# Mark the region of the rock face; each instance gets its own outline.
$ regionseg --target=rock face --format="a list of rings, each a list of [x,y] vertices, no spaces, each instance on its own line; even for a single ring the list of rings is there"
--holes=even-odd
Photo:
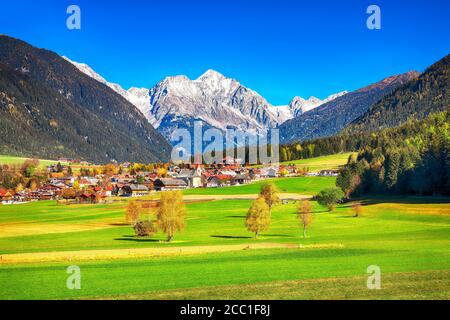
[[[407,73],[386,78],[378,82],[358,90],[342,95],[311,110],[283,123],[280,127],[280,135],[282,144],[294,141],[300,141],[334,135],[342,130],[350,123],[365,113],[370,107],[376,103],[386,95],[403,85],[418,77],[420,73],[413,71]]]
[[[170,157],[171,145],[149,123],[136,107],[116,92],[119,88],[113,89],[101,83],[101,79],[95,80],[95,74],[87,75],[86,72],[81,72],[65,59],[54,53],[46,50],[35,48],[22,41],[5,36],[0,36],[0,153],[48,158],[67,157],[79,158],[100,163],[104,163],[112,160],[146,162],[167,161]]]

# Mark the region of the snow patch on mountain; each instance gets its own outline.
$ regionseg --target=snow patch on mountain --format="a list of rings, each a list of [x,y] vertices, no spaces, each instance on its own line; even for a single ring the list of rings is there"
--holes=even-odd
[[[80,71],[101,83],[102,83],[109,87],[122,96],[136,107],[147,119],[153,126],[157,122],[151,113],[151,109],[149,93],[149,89],[143,88],[139,88],[133,87],[127,90],[123,89],[119,84],[109,82],[99,74],[92,69],[91,67],[84,63],[75,62],[64,56],[63,57],[64,59],[71,63]]]
[[[109,87],[133,104],[147,118],[150,123],[168,138],[173,130],[179,127],[190,127],[193,120],[201,120],[208,126],[224,130],[231,127],[250,132],[276,127],[288,120],[298,116],[347,93],[346,91],[331,95],[323,100],[313,97],[306,99],[295,97],[287,106],[273,106],[258,93],[240,84],[236,79],[228,78],[214,70],[210,69],[196,79],[192,80],[183,75],[171,76],[167,77],[150,89],[133,87],[125,91],[119,84],[109,82],[86,64],[73,61],[67,58],[63,57],[85,74]]]
[[[274,113],[275,113],[279,120],[279,125],[286,121],[299,116],[304,113],[312,110],[324,104],[348,93],[347,91],[343,91],[329,96],[323,100],[312,96],[307,99],[297,96],[292,99],[289,105],[281,106],[273,106],[272,109]]]

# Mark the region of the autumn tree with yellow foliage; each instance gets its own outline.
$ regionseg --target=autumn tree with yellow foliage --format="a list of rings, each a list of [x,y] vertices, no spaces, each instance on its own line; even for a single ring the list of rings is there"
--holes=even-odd
[[[260,196],[259,198],[254,201],[248,211],[246,218],[245,224],[248,231],[255,233],[255,238],[258,238],[259,233],[263,231],[267,231],[270,225],[270,211],[269,206],[264,198]]]
[[[272,207],[277,204],[280,203],[280,199],[278,196],[278,190],[277,188],[274,184],[270,183],[266,183],[268,184],[264,184],[261,188],[260,195],[265,201],[269,208],[269,214],[271,214]]]
[[[311,210],[311,205],[309,201],[308,200],[304,200],[299,203],[298,210],[298,216],[301,227],[302,225],[303,231],[303,238],[306,238],[307,234],[307,229],[312,223],[313,218]]]
[[[158,177],[162,177],[163,178],[167,176],[167,169],[162,167],[160,168],[158,168],[157,171],[157,175]]]
[[[139,237],[147,236],[151,236],[157,232],[157,228],[156,223],[152,217],[153,215],[151,210],[147,210],[142,206],[136,203],[136,201],[130,201],[127,206],[125,213],[125,220],[132,226],[136,236],[141,236]]]
[[[125,215],[125,219],[127,223],[129,223],[134,226],[139,220],[140,212],[140,208],[136,202],[137,201],[130,201],[127,206],[126,208]]]
[[[167,236],[167,240],[169,243],[173,239],[175,232],[184,230],[185,225],[185,221],[186,211],[185,206],[183,200],[183,195],[181,191],[168,191],[161,193],[160,201],[159,201],[156,215],[158,228],[164,232]]]

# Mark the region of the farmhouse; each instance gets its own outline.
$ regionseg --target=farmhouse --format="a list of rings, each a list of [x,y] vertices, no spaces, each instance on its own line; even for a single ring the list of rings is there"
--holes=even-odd
[[[131,185],[127,185],[123,187],[122,188],[122,195],[125,196],[137,197],[141,196],[145,196],[149,194],[149,190],[147,186],[139,184],[133,184]]]
[[[260,176],[263,178],[274,178],[278,176],[278,170],[275,168],[270,167],[268,168],[264,168],[260,170]]]
[[[184,180],[180,179],[168,178],[161,178],[155,180],[154,187],[156,191],[175,190],[182,190],[186,189],[188,185],[187,184]]]
[[[82,203],[95,203],[96,199],[96,195],[93,193],[82,193],[79,197],[79,202]]]
[[[217,174],[219,175],[214,175],[209,177],[206,184],[206,187],[214,187],[230,186],[233,178],[234,177],[229,175]]]
[[[5,203],[10,203],[12,200],[13,194],[9,191],[4,189],[0,189],[0,202]]]

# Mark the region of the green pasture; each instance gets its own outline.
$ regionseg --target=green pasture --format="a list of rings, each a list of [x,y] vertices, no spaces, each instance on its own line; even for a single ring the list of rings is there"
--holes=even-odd
[[[21,157],[2,155],[0,155],[0,163],[1,165],[5,164],[10,165],[20,165],[28,159],[32,159],[33,158]],[[40,167],[45,167],[53,164],[57,164],[59,162],[56,160],[49,160],[39,159],[40,165]],[[66,165],[69,163],[61,162],[62,165]]]
[[[102,205],[69,206],[46,202],[0,207],[0,227],[35,225],[49,231],[42,234],[0,237],[0,255],[13,253],[154,247],[214,245],[225,246],[230,244],[268,242],[302,245],[284,249],[255,249],[230,252],[149,258],[47,263],[0,264],[0,299],[118,298],[182,299],[188,297],[197,299],[218,298],[265,299],[325,298],[434,298],[445,299],[449,297],[450,243],[450,220],[448,199],[436,198],[378,198],[364,201],[363,217],[354,218],[350,204],[339,205],[332,214],[313,201],[314,220],[307,239],[302,238],[296,215],[296,202],[277,206],[273,211],[271,228],[256,241],[244,226],[244,217],[250,204],[250,200],[220,200],[187,204],[187,217],[186,230],[176,235],[173,244],[166,243],[162,234],[146,239],[137,239],[129,226],[121,224],[125,202]],[[385,290],[374,292],[366,289],[367,269],[368,265],[378,265],[385,276]],[[81,267],[82,273],[82,290],[70,290],[66,288],[66,267],[75,264]],[[70,231],[81,226],[94,227],[98,224],[103,228],[83,231]],[[68,227],[68,232],[50,233],[52,229],[64,228]]]
[[[346,164],[349,157],[352,153],[343,153],[339,154],[335,154],[326,156],[317,157],[308,159],[302,159],[284,162],[280,164],[294,164],[298,167],[307,167],[311,171],[316,171],[328,169],[337,169],[341,166]]]
[[[261,186],[267,183],[271,183],[275,184],[281,193],[296,193],[306,195],[314,195],[323,189],[335,185],[336,177],[286,177],[284,178],[276,178],[263,180],[244,185],[216,188],[207,188],[189,189],[184,191],[184,194],[189,195],[212,195],[255,194],[259,193]]]

